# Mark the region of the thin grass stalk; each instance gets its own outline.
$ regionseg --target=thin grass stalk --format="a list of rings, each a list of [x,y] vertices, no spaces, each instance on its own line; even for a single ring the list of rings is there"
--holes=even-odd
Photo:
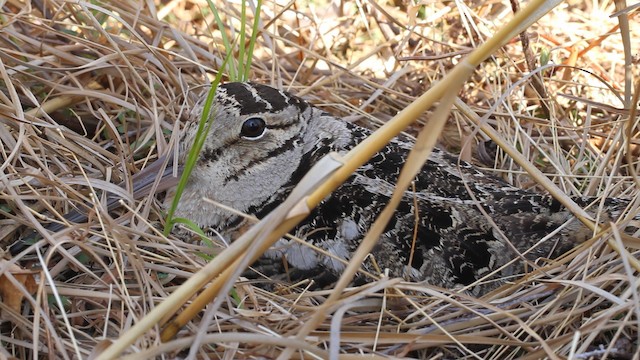
[[[624,79],[624,103],[626,108],[635,108],[637,103],[631,102],[632,95],[633,71],[633,59],[630,35],[629,18],[628,13],[623,12],[616,16],[619,22],[620,34],[622,40],[624,55],[624,68],[625,72]],[[614,0],[616,10],[621,11],[626,8],[626,0]]]
[[[230,78],[234,81],[245,81],[245,69],[249,70],[250,66],[245,66],[245,45],[246,29],[246,21],[245,21],[247,17],[246,13],[247,1],[243,0],[241,2],[240,27],[239,38],[239,42],[237,68],[237,72],[236,77]],[[260,15],[256,14],[256,19]]]
[[[244,73],[242,77],[242,81],[248,81],[250,73],[253,54],[258,34],[260,33],[259,29],[261,9],[262,7],[262,0],[257,0],[256,5],[254,11],[254,20],[252,26],[252,30],[250,39],[249,44],[247,50],[247,55],[245,60]],[[243,45],[245,44],[242,41],[241,43]],[[244,48],[242,45],[241,48]]]
[[[230,55],[233,47],[231,42],[224,29],[226,29],[225,25],[215,5],[212,0],[207,0],[210,9],[211,9],[215,19],[218,29],[221,29],[220,33],[223,41],[224,48],[226,49],[227,55],[230,59],[229,53]],[[220,65],[221,72],[226,69],[229,76],[232,80],[236,78],[236,65],[233,60],[233,58],[228,62],[225,69],[224,63],[221,67]],[[228,28],[233,29],[233,24],[230,24]]]

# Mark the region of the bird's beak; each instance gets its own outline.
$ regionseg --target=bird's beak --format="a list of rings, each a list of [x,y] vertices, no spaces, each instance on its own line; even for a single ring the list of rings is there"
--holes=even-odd
[[[152,193],[159,193],[174,188],[178,183],[183,171],[183,166],[174,166],[173,157],[167,155],[163,155],[154,162],[132,177],[133,187],[133,198],[138,200]],[[115,198],[115,201],[120,200]]]
[[[174,166],[173,157],[165,155],[160,157],[154,162],[132,177],[133,193],[133,199],[139,200],[147,196],[169,190],[173,188],[177,185],[183,170],[182,166]],[[50,224],[45,228],[50,232],[54,233],[64,229],[67,223],[79,223],[87,221],[88,217],[86,212],[78,208],[64,215],[64,221]],[[32,231],[10,246],[10,252],[14,255],[22,251],[38,238],[38,232]],[[124,198],[114,193],[107,194],[107,211],[111,212],[120,205],[119,201]],[[90,204],[86,204],[86,209],[92,209],[94,206]],[[121,182],[120,187],[126,190],[126,184]]]

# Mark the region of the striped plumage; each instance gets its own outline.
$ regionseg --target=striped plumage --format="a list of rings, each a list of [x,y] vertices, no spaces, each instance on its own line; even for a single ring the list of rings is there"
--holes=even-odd
[[[551,197],[522,190],[484,173],[444,151],[436,149],[415,180],[416,192],[408,192],[372,254],[378,267],[391,269],[391,274],[446,287],[468,285],[524,253],[527,260],[556,256],[590,233]],[[188,218],[202,226],[212,228],[231,242],[245,223],[242,218],[201,199],[209,198],[242,212],[262,217],[278,205],[313,164],[330,151],[345,153],[368,135],[369,131],[334,117],[294,96],[267,86],[250,83],[228,83],[219,87],[211,130],[175,215]],[[411,146],[408,141],[398,140],[388,145],[315,209],[309,217],[294,229],[293,234],[347,261],[372,223],[389,199],[397,176]],[[324,287],[333,283],[344,269],[343,264],[296,242],[283,239],[254,266],[257,270],[272,277],[289,281],[314,280],[316,286]],[[508,276],[522,271],[524,261],[520,258],[493,277]],[[565,226],[549,239],[530,248],[566,222]],[[494,286],[490,283],[472,288],[478,294]],[[362,265],[368,271],[377,273],[371,261]],[[411,256],[414,229],[418,236]]]

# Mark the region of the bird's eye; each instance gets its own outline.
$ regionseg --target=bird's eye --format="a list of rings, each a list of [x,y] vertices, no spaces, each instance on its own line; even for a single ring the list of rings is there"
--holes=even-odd
[[[265,133],[266,129],[266,124],[264,120],[260,118],[254,117],[255,118],[250,118],[244,121],[242,125],[241,131],[240,135],[244,138],[248,139],[253,140],[260,138]]]

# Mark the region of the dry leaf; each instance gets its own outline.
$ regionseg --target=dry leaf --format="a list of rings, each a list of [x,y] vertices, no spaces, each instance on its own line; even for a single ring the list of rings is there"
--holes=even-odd
[[[4,304],[6,305],[17,313],[20,313],[21,305],[25,295],[20,288],[16,287],[14,283],[8,278],[7,273],[24,286],[29,293],[29,294],[33,294],[37,288],[37,286],[32,271],[24,269],[15,264],[11,264],[5,272],[0,277],[0,295]],[[7,262],[6,260],[0,260],[0,266],[4,267]]]

